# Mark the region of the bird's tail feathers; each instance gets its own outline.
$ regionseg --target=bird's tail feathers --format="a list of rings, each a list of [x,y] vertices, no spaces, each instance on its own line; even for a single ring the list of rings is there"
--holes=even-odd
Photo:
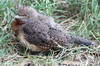
[[[93,45],[92,41],[79,37],[74,36],[70,35],[66,35],[66,39],[67,38],[69,43],[73,43],[77,44],[84,45],[88,46]]]

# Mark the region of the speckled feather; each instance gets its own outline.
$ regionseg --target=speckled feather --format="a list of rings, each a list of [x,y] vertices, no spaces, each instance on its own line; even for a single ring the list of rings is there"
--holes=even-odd
[[[34,22],[29,22],[21,27],[20,26],[22,33],[23,31],[26,40],[31,44],[36,44],[34,45],[39,46],[43,48],[51,48],[58,47],[57,43],[58,44],[61,45],[61,46],[66,44],[69,42],[66,40],[66,36],[63,34],[66,34],[61,31],[53,28],[48,25],[43,23],[38,20],[34,21],[35,20],[30,20]]]

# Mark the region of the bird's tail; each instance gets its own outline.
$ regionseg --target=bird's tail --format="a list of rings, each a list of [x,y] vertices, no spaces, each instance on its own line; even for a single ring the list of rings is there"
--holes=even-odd
[[[69,35],[66,35],[66,39],[67,38],[69,43],[73,43],[77,44],[84,45],[88,46],[93,45],[92,41],[85,39],[84,39],[80,37],[73,36]]]

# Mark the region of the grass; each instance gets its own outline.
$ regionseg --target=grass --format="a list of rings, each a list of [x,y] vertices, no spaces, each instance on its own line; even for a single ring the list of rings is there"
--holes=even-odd
[[[11,24],[14,19],[13,16],[15,15],[16,9],[18,4],[16,3],[19,3],[19,5],[28,5],[35,8],[38,12],[46,15],[47,14],[55,18],[55,22],[57,22],[64,26],[65,30],[67,30],[68,33],[86,38],[99,43],[96,44],[99,44],[100,42],[100,5],[98,0],[66,0],[62,1],[52,0],[21,0],[18,2],[14,2],[14,0],[0,0],[0,65],[3,66],[12,66],[16,65],[17,66],[27,64],[33,64],[36,66],[40,66],[38,65],[45,66],[58,66],[59,64],[62,66],[64,65],[62,64],[69,64],[73,66],[76,64],[76,65],[81,66],[85,66],[89,65],[94,66],[99,66],[100,64],[100,45],[97,46],[92,48],[81,46],[76,46],[72,48],[68,49],[61,49],[63,50],[56,55],[55,57],[54,52],[54,51],[49,52],[48,55],[48,56],[43,55],[43,53],[41,53],[34,55],[30,54],[30,51],[19,52],[17,48],[19,47],[18,44],[20,43],[15,43],[13,42],[17,42],[13,36],[13,33],[11,29]],[[84,49],[86,50],[81,50]]]

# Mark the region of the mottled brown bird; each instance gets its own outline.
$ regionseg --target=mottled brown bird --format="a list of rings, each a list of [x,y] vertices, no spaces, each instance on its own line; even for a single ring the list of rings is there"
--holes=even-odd
[[[87,45],[87,46],[92,44],[92,42],[88,40],[78,37],[71,36],[66,34],[66,33],[63,32],[62,28],[60,28],[60,26],[54,22],[53,18],[49,16],[45,16],[40,14],[33,8],[26,6],[22,6],[24,7],[20,7],[17,12],[17,16],[15,16],[15,19],[13,23],[12,22],[12,26],[13,30],[21,42],[22,42],[23,46],[25,46],[32,50],[33,51],[41,51],[53,48],[57,48],[62,47],[62,46],[67,48],[71,46],[71,44],[75,43],[78,44],[82,44]]]

